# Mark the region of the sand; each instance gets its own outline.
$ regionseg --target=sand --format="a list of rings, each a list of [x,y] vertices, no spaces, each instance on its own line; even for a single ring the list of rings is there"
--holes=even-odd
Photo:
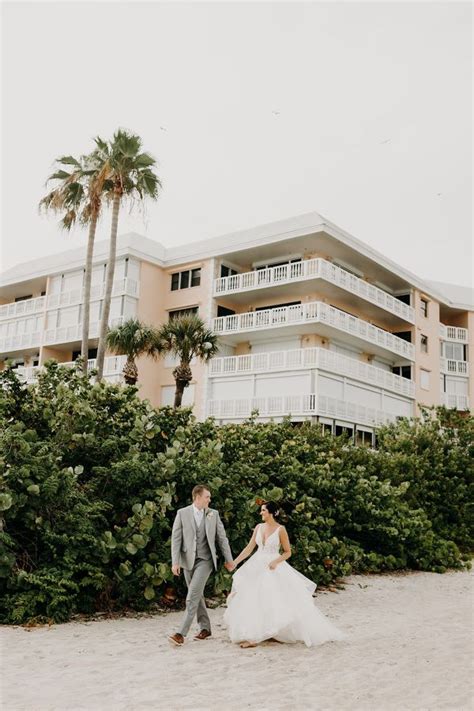
[[[166,635],[176,630],[181,613],[136,618],[106,619],[37,628],[10,627],[1,629],[2,671],[1,708],[6,711],[100,710],[129,711],[152,709],[207,711],[242,709],[269,710],[318,709],[326,711],[388,711],[449,709],[462,711],[474,708],[471,680],[473,644],[472,609],[473,573],[450,572],[443,575],[421,573],[387,576],[353,576],[346,579],[344,591],[318,593],[316,603],[347,635],[347,640],[309,649],[303,646],[266,643],[254,649],[243,650],[228,641],[222,623],[223,608],[212,610],[213,638],[200,642],[189,637],[184,647],[176,648],[167,643]]]

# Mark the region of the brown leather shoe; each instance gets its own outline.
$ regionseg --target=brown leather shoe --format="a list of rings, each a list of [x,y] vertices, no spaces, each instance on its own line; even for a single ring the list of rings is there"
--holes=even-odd
[[[172,643],[177,646],[182,646],[184,643],[184,637],[180,633],[176,633],[168,636],[168,640]]]
[[[207,630],[202,630],[193,638],[199,640],[203,640],[211,636],[211,632]]]

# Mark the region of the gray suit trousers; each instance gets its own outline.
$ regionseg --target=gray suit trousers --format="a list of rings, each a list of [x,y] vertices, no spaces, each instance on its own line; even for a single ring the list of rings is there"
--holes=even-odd
[[[211,631],[211,626],[205,603],[204,595],[203,595],[206,583],[214,567],[212,559],[201,559],[197,558],[192,570],[184,569],[184,575],[188,589],[188,593],[186,599],[186,605],[185,616],[182,624],[179,633],[186,636],[197,612],[197,619],[200,629]]]

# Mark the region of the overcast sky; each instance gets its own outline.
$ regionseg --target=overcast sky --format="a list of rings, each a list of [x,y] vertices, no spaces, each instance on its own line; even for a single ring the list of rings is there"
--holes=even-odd
[[[158,159],[163,191],[158,203],[148,206],[145,215],[121,213],[119,232],[135,230],[169,246],[210,237],[315,210],[421,277],[466,285],[472,280],[472,6],[468,3],[338,3],[115,3],[2,3],[3,24],[2,139],[2,268],[84,243],[85,234],[79,230],[70,235],[59,232],[54,217],[39,216],[37,206],[56,155],[87,153],[96,134],[108,139],[118,126],[129,128],[143,137],[144,147]],[[108,237],[110,215],[100,224],[98,238]]]

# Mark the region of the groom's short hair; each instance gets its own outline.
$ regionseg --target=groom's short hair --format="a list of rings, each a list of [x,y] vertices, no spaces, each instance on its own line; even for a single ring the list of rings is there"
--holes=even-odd
[[[195,496],[201,495],[205,491],[210,491],[209,487],[203,484],[195,485],[192,491],[192,498],[193,500],[197,497]]]

